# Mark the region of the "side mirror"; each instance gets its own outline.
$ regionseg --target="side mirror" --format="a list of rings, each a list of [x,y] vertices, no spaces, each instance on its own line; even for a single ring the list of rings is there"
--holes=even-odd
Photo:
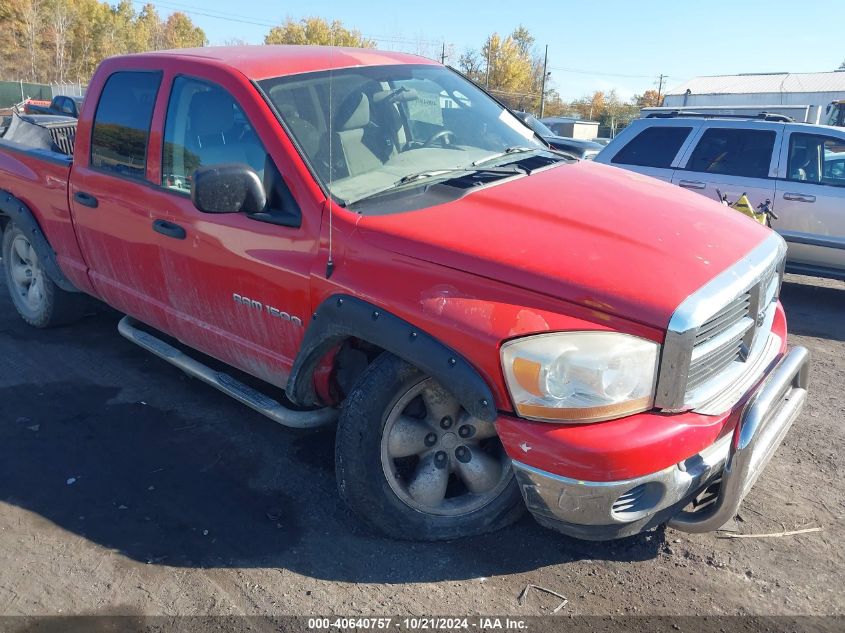
[[[248,214],[261,213],[266,207],[266,195],[260,178],[256,172],[243,163],[232,163],[206,166],[196,169],[193,174],[191,195],[194,206],[199,210],[206,213],[231,213],[244,212]]]

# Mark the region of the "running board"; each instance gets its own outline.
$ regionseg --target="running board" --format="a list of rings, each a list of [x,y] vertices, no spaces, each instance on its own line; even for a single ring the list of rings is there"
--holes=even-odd
[[[289,408],[247,385],[226,373],[217,371],[197,361],[175,347],[137,327],[138,321],[125,315],[118,324],[119,333],[125,338],[170,363],[189,375],[206,383],[283,426],[302,429],[319,427],[333,423],[337,419],[338,412],[332,408],[304,411],[297,411]]]

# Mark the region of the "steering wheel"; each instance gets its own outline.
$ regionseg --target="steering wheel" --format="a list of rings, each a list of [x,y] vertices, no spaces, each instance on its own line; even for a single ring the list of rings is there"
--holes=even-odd
[[[447,137],[451,137],[454,141],[455,137],[455,133],[448,129],[442,129],[434,134],[427,140],[423,143],[422,148],[429,147],[436,142],[440,141],[442,145],[447,144],[444,142]]]

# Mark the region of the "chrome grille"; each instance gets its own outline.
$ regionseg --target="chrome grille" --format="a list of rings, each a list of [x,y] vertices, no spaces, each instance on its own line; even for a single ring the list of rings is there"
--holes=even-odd
[[[714,398],[729,385],[743,376],[749,366],[759,369],[755,363],[748,362],[754,355],[759,355],[769,337],[785,254],[785,244],[779,236],[773,234],[745,258],[716,278],[681,304],[673,316],[664,343],[655,402],[658,407],[668,410],[684,410],[697,407]]]
[[[71,125],[59,126],[51,126],[49,129],[52,140],[62,153],[71,156],[73,155],[76,131],[76,124]]]
[[[748,291],[739,296],[707,321],[699,328],[696,334],[694,346],[697,346],[714,337],[718,336],[737,322],[748,315],[751,301],[751,293]]]
[[[733,362],[741,358],[744,348],[746,336],[755,324],[749,313],[752,302],[752,291],[748,290],[735,299],[705,322],[697,331],[694,341],[687,383],[687,391],[693,390],[705,383],[712,377],[720,373]]]

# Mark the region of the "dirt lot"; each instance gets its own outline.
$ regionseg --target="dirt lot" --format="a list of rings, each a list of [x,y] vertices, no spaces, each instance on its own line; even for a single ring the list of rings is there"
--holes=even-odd
[[[845,283],[789,277],[782,290],[791,328],[790,342],[810,347],[814,361],[809,404],[744,505],[738,530],[757,534],[819,525],[824,531],[784,538],[730,540],[665,530],[614,543],[583,543],[542,529],[527,517],[508,530],[481,538],[434,545],[393,542],[367,532],[344,511],[334,489],[332,431],[297,432],[281,428],[121,339],[116,330],[118,315],[107,312],[69,328],[50,331],[29,330],[15,315],[3,287],[0,302],[0,615],[120,612],[151,614],[548,614],[559,600],[535,591],[521,606],[516,598],[528,582],[565,594],[570,602],[559,614],[845,614],[845,488],[841,479],[845,408]]]

